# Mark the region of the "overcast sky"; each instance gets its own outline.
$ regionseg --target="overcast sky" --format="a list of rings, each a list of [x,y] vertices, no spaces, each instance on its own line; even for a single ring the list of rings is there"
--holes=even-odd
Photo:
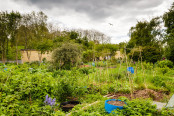
[[[154,17],[156,16],[160,16],[161,15],[169,9],[173,1],[174,0],[0,0],[0,11],[6,11],[4,10],[10,11],[15,10],[13,11],[18,11],[22,13],[29,13],[32,11],[43,11],[48,17],[48,21],[54,23],[54,25],[58,26],[62,28],[75,29],[93,29],[97,30],[106,34],[106,35],[111,37],[111,42],[113,43],[117,43],[129,40],[128,33],[131,26],[135,26],[137,22],[137,20],[149,20]],[[110,25],[110,23],[112,24],[114,25]]]

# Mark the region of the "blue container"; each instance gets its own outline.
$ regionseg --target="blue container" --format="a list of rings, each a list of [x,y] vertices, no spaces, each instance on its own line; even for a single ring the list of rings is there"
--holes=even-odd
[[[95,63],[93,62],[92,61],[92,66],[96,67],[95,66]]]
[[[108,99],[110,100],[106,100],[105,103],[105,110],[109,113],[113,112],[112,111],[117,109],[117,108],[121,110],[122,108],[123,110],[123,106],[117,106],[106,103],[109,101],[122,101],[118,99]],[[125,103],[126,105],[126,102]]]
[[[5,68],[4,67],[4,71],[7,71],[9,69]]]
[[[133,75],[134,73],[134,68],[132,67],[128,67],[127,70],[128,71],[132,73]]]

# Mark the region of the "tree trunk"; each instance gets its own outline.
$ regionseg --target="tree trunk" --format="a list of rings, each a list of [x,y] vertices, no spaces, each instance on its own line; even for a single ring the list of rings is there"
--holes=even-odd
[[[7,53],[6,51],[8,57],[8,39],[7,37]],[[8,60],[8,59],[7,57],[7,62]]]
[[[27,49],[26,51],[28,60],[29,63],[30,61],[31,51],[30,49],[30,53]]]
[[[4,46],[5,41],[3,44],[1,43],[2,57],[2,61],[4,65],[5,63],[5,44]]]
[[[38,54],[40,65],[42,61],[42,54],[39,50],[38,53]]]
[[[27,46],[28,45],[27,34],[26,30],[24,30],[25,32],[25,47],[27,55],[28,61],[29,63],[30,61],[31,51],[31,49],[29,54]]]
[[[17,41],[16,44],[16,63],[18,66],[18,52]]]

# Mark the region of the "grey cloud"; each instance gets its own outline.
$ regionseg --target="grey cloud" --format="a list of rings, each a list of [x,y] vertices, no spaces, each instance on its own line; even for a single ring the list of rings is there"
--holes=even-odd
[[[89,16],[90,18],[98,20],[100,19],[104,19],[110,16],[114,16],[119,17],[122,15],[130,15],[134,16],[134,15],[148,12],[144,10],[157,6],[163,2],[165,0],[26,0],[27,3],[31,5],[34,5],[38,7],[42,10],[46,9],[48,10],[54,8],[63,8],[68,10],[69,11],[74,11],[79,13],[83,13]],[[21,1],[19,0],[14,0],[19,2]]]

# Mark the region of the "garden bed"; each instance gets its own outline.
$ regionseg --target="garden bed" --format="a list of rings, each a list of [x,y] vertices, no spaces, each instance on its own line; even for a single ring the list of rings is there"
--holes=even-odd
[[[72,109],[72,107],[73,109],[75,105],[80,104],[80,102],[78,101],[67,101],[69,102],[64,102],[60,104],[60,107],[63,109],[61,110],[66,112]]]
[[[122,106],[126,104],[122,101],[109,101],[106,103],[117,106]]]
[[[165,97],[163,96],[167,96],[164,92],[160,91],[156,91],[149,89],[143,89],[145,90],[140,90],[134,91],[133,96],[133,98],[141,98],[146,99],[147,98],[151,98],[155,101],[160,101]],[[130,99],[131,99],[131,94],[129,93],[130,94],[120,93],[116,93],[114,94],[109,94],[108,97],[111,96],[112,96],[112,99],[116,99],[121,96],[124,96]]]

